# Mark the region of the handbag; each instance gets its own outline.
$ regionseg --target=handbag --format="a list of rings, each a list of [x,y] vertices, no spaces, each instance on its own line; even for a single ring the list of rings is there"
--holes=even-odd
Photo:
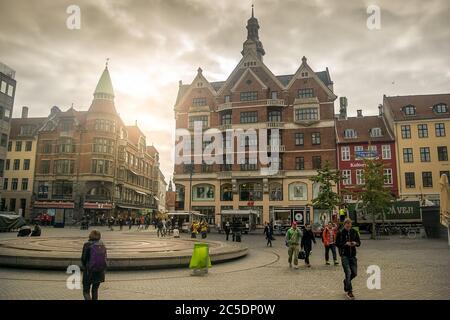
[[[305,251],[301,250],[300,252],[299,250],[298,259],[303,260],[307,257],[306,256]]]

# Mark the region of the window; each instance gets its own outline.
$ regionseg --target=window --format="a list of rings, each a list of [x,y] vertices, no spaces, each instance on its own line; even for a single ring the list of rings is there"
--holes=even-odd
[[[13,170],[20,170],[20,159],[15,159],[13,163]]]
[[[318,108],[302,108],[300,109],[295,109],[295,119],[296,121],[313,120],[318,120]]]
[[[71,120],[64,120],[60,122],[60,127],[61,131],[65,132],[69,132],[70,131],[73,129],[73,121]]]
[[[96,131],[111,132],[115,132],[115,122],[113,121],[102,119],[96,119],[95,122],[94,128]]]
[[[381,128],[374,128],[370,129],[370,136],[373,137],[380,137],[382,136],[382,132]]]
[[[422,181],[423,187],[433,187],[432,174],[432,172],[422,172]]]
[[[59,141],[59,153],[71,153],[75,152],[75,148],[73,143],[73,139],[69,138],[61,138]]]
[[[11,198],[10,200],[9,211],[15,211],[16,207],[16,200],[15,198]]]
[[[201,98],[194,98],[193,101],[193,106],[206,106],[207,104],[207,99],[203,97]]]
[[[73,189],[73,183],[69,181],[55,181],[54,183],[53,181],[52,196],[54,198],[60,198],[58,199],[65,198],[70,198],[72,197]]]
[[[0,89],[0,93],[1,92],[5,94],[6,94],[7,90],[7,83],[5,81],[1,81]]]
[[[56,160],[54,166],[54,173],[57,174],[73,174],[74,172],[74,160]]]
[[[226,113],[221,115],[221,123],[222,125],[231,124],[232,122],[232,114],[230,113]]]
[[[305,183],[299,182],[294,182],[289,185],[289,200],[294,201],[306,201],[307,199],[307,186]]]
[[[304,88],[306,89],[302,89],[298,90],[298,98],[310,98],[314,97],[314,90],[311,88]]]
[[[321,156],[313,156],[312,159],[312,165],[313,169],[321,169],[322,165],[321,167]]]
[[[377,147],[376,145],[369,145],[367,148],[367,149],[369,152],[371,157],[376,157],[378,156]]]
[[[202,173],[209,173],[213,172],[213,165],[211,164],[202,163],[202,165],[201,169]]]
[[[416,114],[416,110],[414,106],[410,105],[403,107],[403,111],[406,116],[414,116]]]
[[[437,113],[447,113],[448,111],[448,107],[447,105],[443,103],[439,103],[439,104],[434,105],[433,110]]]
[[[16,190],[18,189],[18,179],[16,178],[12,178],[11,185],[11,190],[15,191]]]
[[[240,145],[241,147],[250,146],[257,146],[258,142],[257,137],[256,135],[248,134],[250,135],[241,134],[243,135],[239,135]]]
[[[114,144],[113,140],[104,138],[94,138],[93,141],[93,152],[96,153],[113,154],[114,150]]]
[[[26,141],[25,150],[25,151],[29,152],[32,151],[32,141]]]
[[[350,147],[348,146],[345,146],[341,147],[341,160],[344,161],[349,161],[350,159]]]
[[[231,99],[230,95],[225,95],[224,98],[224,102],[226,103],[231,102]]]
[[[344,132],[344,138],[356,138],[357,136],[356,131],[353,129],[345,129]]]
[[[282,112],[278,110],[272,110],[274,111],[269,111],[268,116],[268,121],[271,122],[281,122],[282,120]]]
[[[25,159],[23,165],[23,170],[27,171],[30,170],[30,159]]]
[[[356,160],[360,160],[361,158],[361,152],[365,151],[364,150],[363,146],[355,146],[354,148],[355,158]]]
[[[21,152],[22,150],[22,141],[16,141],[15,147],[15,151],[17,152]]]
[[[256,91],[252,91],[248,92],[241,92],[240,95],[240,101],[251,101],[258,100],[258,92]]]
[[[320,145],[321,143],[321,137],[320,133],[312,133],[311,137],[312,145]]]
[[[364,176],[364,170],[361,169],[357,169],[356,172],[356,184],[359,185],[364,185],[365,181]]]
[[[250,163],[250,159],[248,158],[246,158],[244,163],[241,163],[240,166],[240,170],[243,171],[253,171],[257,170],[257,164],[255,163]]]
[[[8,152],[12,151],[12,141],[8,141],[8,145],[7,150]]]
[[[43,141],[42,144],[42,153],[47,154],[51,154],[52,152],[52,141]]]
[[[7,147],[8,136],[7,134],[3,134],[1,135],[0,146],[3,147]]]
[[[448,154],[447,147],[445,146],[439,146],[437,147],[438,157],[438,161],[448,161]]]
[[[20,127],[20,131],[19,135],[24,136],[24,135],[27,136],[33,135],[35,128],[35,126],[33,125],[21,125]]]
[[[271,183],[269,186],[269,197],[270,201],[282,201],[283,199],[283,193],[282,184],[280,183]]]
[[[296,157],[295,160],[295,169],[298,170],[304,170],[305,168],[304,157]]]
[[[233,197],[232,186],[231,184],[225,184],[221,186],[221,201],[233,201]]]
[[[411,137],[411,130],[410,125],[401,125],[401,134],[403,139],[410,139]]]
[[[8,178],[4,178],[3,183],[3,190],[8,190],[8,184],[9,180]]]
[[[261,201],[263,200],[263,196],[262,183],[249,182],[247,183],[243,183],[239,185],[239,200],[242,201]]]
[[[240,115],[240,123],[254,123],[258,122],[258,115],[257,111],[254,111],[250,112],[241,112]]]
[[[303,146],[304,144],[304,133],[295,133],[295,145],[298,146]]]
[[[382,145],[382,159],[391,159],[391,146],[389,145]]]
[[[41,160],[40,165],[40,173],[42,174],[46,174],[50,173],[50,168],[51,160]]]
[[[200,122],[202,126],[202,128],[204,128],[208,127],[208,117],[207,115],[203,115],[201,116],[190,116],[189,119],[189,128],[194,128],[195,123]]]
[[[383,172],[384,180],[384,184],[389,185],[393,184],[392,169],[388,168],[389,169],[384,169]]]
[[[435,133],[436,137],[444,137],[446,135],[445,132],[445,124],[443,123],[436,123],[435,126]]]
[[[10,159],[6,159],[5,166],[5,170],[9,170],[10,168]]]
[[[29,179],[27,178],[23,178],[22,181],[22,189],[20,190],[25,191],[29,190],[28,189],[28,183]]]
[[[418,127],[418,134],[419,138],[427,138],[428,136],[428,131],[427,124],[419,124]]]
[[[49,184],[48,182],[43,181],[39,181],[38,184],[38,198],[41,199],[46,199],[48,198]]]
[[[8,90],[7,95],[11,97],[13,97],[14,93],[14,86],[10,85],[8,85]]]
[[[202,184],[204,185],[197,185],[193,187],[192,192],[192,200],[195,201],[213,201],[214,199],[214,186],[210,185]]]
[[[111,170],[111,161],[100,159],[93,159],[92,162],[92,173],[101,174],[109,174]]]
[[[342,179],[343,185],[350,185],[352,184],[351,175],[351,170],[343,170],[342,173]]]
[[[276,91],[272,91],[271,94],[271,99],[278,99],[278,92]]]
[[[420,154],[421,162],[429,162],[431,161],[430,152],[430,148],[428,147],[421,147],[420,150]]]
[[[403,148],[403,162],[406,163],[412,163],[413,161],[413,149],[411,148]]]
[[[413,172],[405,172],[405,182],[406,188],[415,188],[415,173]]]

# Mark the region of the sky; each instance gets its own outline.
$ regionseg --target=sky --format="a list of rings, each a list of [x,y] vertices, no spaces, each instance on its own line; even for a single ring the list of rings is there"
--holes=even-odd
[[[378,1],[332,0],[71,0],[0,0],[0,61],[16,70],[17,85],[14,115],[19,118],[22,106],[30,107],[30,116],[47,116],[52,106],[56,105],[65,110],[73,104],[77,110],[87,110],[91,104],[95,87],[108,58],[109,68],[115,91],[116,108],[125,122],[131,125],[136,121],[147,136],[147,144],[154,144],[160,153],[161,168],[168,181],[172,177],[175,127],[173,108],[177,93],[179,80],[189,84],[193,80],[199,66],[209,81],[225,80],[241,58],[242,43],[246,40],[246,23],[251,14],[251,5],[255,4],[255,13],[260,25],[260,37],[265,49],[264,63],[277,75],[293,74],[300,65],[302,56],[306,56],[313,70],[321,71],[328,67],[333,81],[335,95],[348,97],[350,117],[360,108],[367,115],[376,114],[383,95],[398,95],[444,93],[450,93],[450,1],[444,0]],[[66,23],[71,14],[66,11],[71,4],[80,7],[80,29],[68,29]],[[371,4],[380,8],[379,15],[368,9]],[[338,112],[338,99],[334,106]]]

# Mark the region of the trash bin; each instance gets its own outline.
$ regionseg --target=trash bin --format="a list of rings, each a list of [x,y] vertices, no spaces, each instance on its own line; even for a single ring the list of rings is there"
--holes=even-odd
[[[211,262],[209,254],[209,244],[205,243],[195,243],[193,253],[190,261],[189,268],[193,270],[194,274],[199,273],[207,273],[209,268],[211,267]]]

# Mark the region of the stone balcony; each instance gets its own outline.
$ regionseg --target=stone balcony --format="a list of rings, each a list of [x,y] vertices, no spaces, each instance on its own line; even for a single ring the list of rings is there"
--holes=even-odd
[[[276,129],[276,128],[280,129],[284,128],[284,122],[267,122],[267,129]]]
[[[274,106],[285,107],[286,105],[286,104],[284,99],[267,99],[266,101],[266,105],[269,106]]]
[[[232,107],[232,102],[227,102],[225,103],[219,104],[217,110],[217,111],[221,112],[220,111],[230,110]]]

